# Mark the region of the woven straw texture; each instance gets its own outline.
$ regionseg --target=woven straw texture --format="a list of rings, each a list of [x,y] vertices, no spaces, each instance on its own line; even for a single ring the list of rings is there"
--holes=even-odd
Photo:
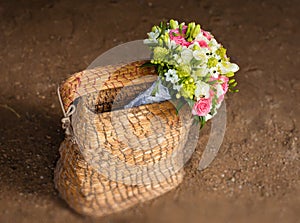
[[[55,170],[55,185],[63,199],[74,209],[80,213],[93,216],[102,216],[126,209],[138,203],[149,200],[161,195],[174,188],[183,180],[183,151],[188,135],[188,130],[191,125],[191,119],[185,114],[180,118],[173,104],[169,101],[144,105],[128,109],[123,109],[124,106],[141,92],[146,89],[156,80],[157,76],[153,68],[142,68],[143,61],[124,65],[101,67],[91,70],[87,70],[73,75],[61,85],[60,91],[65,110],[72,104],[76,104],[76,111],[73,115],[71,124],[73,132],[73,141],[68,136],[60,147],[60,157]]]

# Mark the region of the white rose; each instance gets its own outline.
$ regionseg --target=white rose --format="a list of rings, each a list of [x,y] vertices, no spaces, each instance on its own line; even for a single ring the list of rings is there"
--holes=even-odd
[[[206,63],[207,63],[207,61],[206,50],[196,50],[193,52],[193,56],[196,60],[201,61],[201,64]]]
[[[204,65],[203,67],[199,67],[192,73],[194,73],[196,77],[202,77],[206,76],[209,72],[209,71]]]
[[[193,51],[191,49],[185,48],[181,53],[181,57],[183,62],[187,64],[188,63],[190,63],[191,59],[192,61],[193,55]]]

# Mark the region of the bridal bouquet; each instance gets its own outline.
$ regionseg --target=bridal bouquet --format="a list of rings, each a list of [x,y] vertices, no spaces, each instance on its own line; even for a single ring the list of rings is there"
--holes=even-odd
[[[148,34],[148,38],[144,40],[144,44],[150,47],[152,53],[150,65],[156,66],[157,71],[159,75],[159,80],[163,86],[167,87],[171,96],[176,96],[177,99],[182,98],[188,103],[196,120],[200,122],[202,126],[217,113],[217,109],[220,107],[225,95],[228,91],[235,92],[239,91],[233,88],[238,84],[233,77],[235,72],[239,70],[238,65],[231,63],[226,54],[226,50],[214,37],[211,33],[201,29],[200,25],[196,24],[192,22],[188,24],[182,23],[172,20],[167,23],[162,22],[158,25],[153,27],[151,32]],[[160,89],[154,88],[152,93],[154,94]]]

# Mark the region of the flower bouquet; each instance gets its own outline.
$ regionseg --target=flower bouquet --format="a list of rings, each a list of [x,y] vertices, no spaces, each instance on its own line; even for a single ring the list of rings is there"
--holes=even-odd
[[[168,23],[162,22],[159,25],[153,26],[152,31],[148,34],[148,38],[144,40],[144,44],[150,47],[152,54],[151,61],[144,66],[155,66],[158,72],[159,78],[152,92],[152,96],[159,95],[159,90],[158,86],[162,85],[168,88],[170,97],[174,96],[178,99],[183,98],[190,106],[195,119],[201,123],[201,127],[217,113],[217,109],[220,107],[225,95],[228,91],[237,92],[236,88],[237,83],[233,76],[239,69],[238,65],[231,63],[226,54],[226,50],[214,37],[211,33],[201,29],[200,25],[192,22],[187,25],[171,19]],[[178,111],[183,104],[179,104]]]

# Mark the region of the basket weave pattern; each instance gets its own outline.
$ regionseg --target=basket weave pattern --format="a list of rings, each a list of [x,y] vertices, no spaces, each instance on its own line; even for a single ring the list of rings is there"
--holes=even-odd
[[[173,104],[169,102],[155,103],[123,110],[124,105],[135,97],[142,89],[146,89],[156,78],[156,74],[153,68],[141,68],[142,61],[126,65],[102,67],[77,73],[69,78],[61,87],[61,95],[66,111],[73,102],[78,100],[76,112],[71,119],[76,141],[75,144],[67,137],[60,147],[60,157],[55,170],[55,185],[63,199],[73,208],[80,213],[95,216],[102,216],[126,209],[138,203],[152,199],[165,193],[176,187],[182,180],[184,173],[180,164],[180,155],[184,147],[187,137],[187,130],[189,126],[180,120]],[[146,171],[150,166],[154,171]],[[123,95],[123,88],[128,88]]]

